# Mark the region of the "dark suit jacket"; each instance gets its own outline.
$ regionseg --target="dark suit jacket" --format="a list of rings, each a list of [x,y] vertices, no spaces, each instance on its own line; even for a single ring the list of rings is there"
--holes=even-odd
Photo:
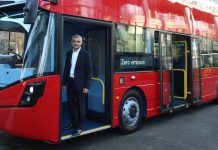
[[[77,90],[81,90],[84,88],[85,88],[89,89],[89,85],[91,80],[92,74],[92,65],[90,56],[89,52],[83,49],[80,49],[80,51],[77,60],[75,68],[74,78],[75,84]],[[70,77],[71,61],[73,51],[71,50],[67,52],[66,60],[65,65],[63,78],[62,83],[63,85],[67,85],[69,82]]]

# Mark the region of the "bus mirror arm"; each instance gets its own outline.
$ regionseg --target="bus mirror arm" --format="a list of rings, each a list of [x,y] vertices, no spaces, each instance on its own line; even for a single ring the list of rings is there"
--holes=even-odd
[[[27,14],[25,14],[30,12],[30,10],[26,7],[23,8],[24,14],[25,17]]]
[[[33,24],[35,22],[38,10],[38,0],[27,0],[24,9],[23,7],[24,15],[24,23],[27,24]]]

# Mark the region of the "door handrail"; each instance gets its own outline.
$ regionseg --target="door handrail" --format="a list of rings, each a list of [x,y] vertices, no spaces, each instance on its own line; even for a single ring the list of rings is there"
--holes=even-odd
[[[102,103],[104,106],[105,102],[105,86],[103,80],[99,79],[101,78],[92,77],[92,81],[93,80],[100,82],[100,83],[102,87]]]

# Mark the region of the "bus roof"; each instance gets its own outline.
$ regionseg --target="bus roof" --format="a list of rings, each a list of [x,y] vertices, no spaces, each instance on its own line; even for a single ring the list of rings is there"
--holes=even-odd
[[[39,6],[50,11],[69,15],[89,18],[108,21],[125,24],[141,26],[162,30],[164,30],[181,33],[207,37],[214,38],[218,38],[218,0],[206,0],[202,1],[192,0],[133,0],[135,1],[127,0],[79,0],[75,1],[71,0],[59,0],[57,5],[47,2],[43,0],[39,0]]]

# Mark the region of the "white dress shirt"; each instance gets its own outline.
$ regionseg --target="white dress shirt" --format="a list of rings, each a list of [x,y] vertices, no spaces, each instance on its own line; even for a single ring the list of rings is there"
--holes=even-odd
[[[73,51],[71,59],[71,66],[70,73],[70,77],[74,78],[75,70],[75,68],[78,56],[81,48],[79,48],[79,49],[75,51],[74,49]]]

